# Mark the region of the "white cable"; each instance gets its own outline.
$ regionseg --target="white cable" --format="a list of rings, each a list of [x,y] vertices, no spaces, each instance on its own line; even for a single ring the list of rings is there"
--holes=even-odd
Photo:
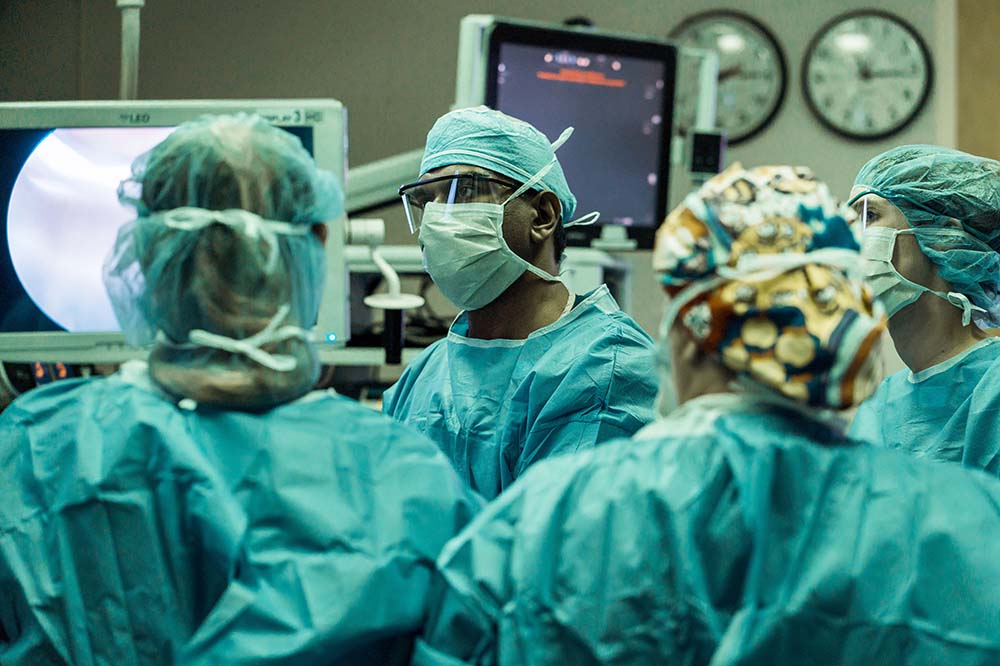
[[[117,7],[122,11],[121,62],[120,87],[119,95],[121,100],[134,100],[137,96],[139,57],[140,25],[140,12],[145,0],[117,0]]]

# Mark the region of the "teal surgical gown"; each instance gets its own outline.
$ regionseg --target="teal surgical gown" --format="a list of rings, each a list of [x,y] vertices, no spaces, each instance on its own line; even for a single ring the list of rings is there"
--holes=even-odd
[[[587,449],[613,438],[628,437],[652,420],[658,384],[652,340],[630,317],[621,311],[604,285],[582,298],[569,313],[523,340],[486,340],[467,337],[468,321],[464,312],[455,322],[446,338],[433,344],[408,367],[397,384],[386,392],[383,403],[385,413],[420,430],[437,443],[465,480],[488,500],[494,498],[535,462],[559,454]]]
[[[22,396],[0,418],[0,662],[6,666],[115,666],[161,664],[406,664],[423,617],[433,561],[442,546],[481,506],[433,444],[424,437],[345,398],[321,392],[257,414],[177,406],[152,387],[142,366],[127,365],[120,374],[105,379],[60,381]]]
[[[903,453],[854,443],[812,417],[758,400],[732,395],[698,397],[669,419],[646,429],[630,442],[616,443],[538,464],[494,502],[442,551],[429,620],[413,660],[416,666],[474,664],[566,666],[570,664],[758,666],[806,665],[996,666],[1000,656],[1000,483],[979,472],[921,461]]]
[[[851,427],[851,436],[880,446],[900,449],[933,460],[959,462],[965,466],[983,469],[994,475],[1000,475],[1000,338],[987,338],[955,357],[918,373],[903,370],[885,379],[873,396],[860,406]]]

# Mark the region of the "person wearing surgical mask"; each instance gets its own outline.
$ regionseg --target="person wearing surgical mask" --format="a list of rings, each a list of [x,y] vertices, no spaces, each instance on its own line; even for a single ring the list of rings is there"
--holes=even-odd
[[[839,410],[855,406],[874,390],[879,380],[878,344],[887,321],[863,279],[851,212],[805,169],[780,166],[745,169],[736,164],[693,193],[667,218],[657,235],[653,264],[670,299],[660,341],[666,367],[661,419],[627,441],[541,462],[531,469],[442,550],[427,625],[414,653],[414,666],[554,664],[690,665],[996,664],[1000,660],[1000,485],[980,474],[857,442],[846,436]]]
[[[58,381],[20,396],[0,417],[0,663],[6,666],[52,666],[70,664],[406,664],[423,617],[433,557],[482,506],[431,440],[333,392],[312,391],[320,367],[309,334],[317,316],[325,270],[324,223],[343,217],[343,195],[333,174],[318,169],[298,139],[254,115],[207,117],[182,125],[136,162],[119,195],[138,215],[121,229],[105,267],[105,283],[127,341],[152,345],[147,360],[130,362],[107,378]]]
[[[939,461],[952,461],[1000,475],[1000,340],[987,331],[1000,324],[1000,162],[937,146],[913,145],[894,148],[872,159],[861,169],[852,192],[852,203],[864,226],[863,250],[869,282],[887,310],[891,338],[907,369],[888,377],[874,396],[857,410],[851,434],[881,446],[897,448]]]
[[[428,134],[419,181],[399,188],[413,233],[417,233],[428,273],[446,297],[463,309],[446,336],[416,358],[383,397],[384,412],[435,439],[462,477],[488,500],[498,495],[532,464],[550,456],[589,448],[609,439],[631,435],[651,420],[657,380],[650,364],[653,340],[616,304],[605,285],[578,297],[559,279],[559,266],[566,243],[566,227],[593,221],[596,212],[573,220],[576,203],[555,152],[573,133],[568,128],[553,144],[532,125],[486,107],[459,109],[440,117]]]

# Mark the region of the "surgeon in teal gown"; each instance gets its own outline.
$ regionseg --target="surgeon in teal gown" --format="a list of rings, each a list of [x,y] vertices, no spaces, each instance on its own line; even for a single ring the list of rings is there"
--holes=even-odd
[[[105,269],[105,281],[128,340],[154,343],[147,361],[129,363],[107,378],[59,381],[23,395],[0,416],[0,662],[6,666],[202,664],[406,664],[424,615],[432,565],[443,544],[471,519],[482,503],[466,487],[434,444],[420,434],[332,392],[311,390],[320,369],[306,330],[315,322],[323,277],[322,222],[342,216],[342,196],[332,175],[318,170],[297,139],[253,116],[212,117],[183,125],[136,163],[134,180],[123,184],[120,196],[138,209],[137,219],[123,227]]]
[[[851,428],[852,435],[882,446],[900,449],[931,460],[956,462],[1000,476],[1000,339],[994,337],[1000,318],[1000,162],[937,146],[915,145],[895,148],[873,158],[861,169],[852,192],[853,206],[865,218],[864,251],[872,285],[887,309],[891,339],[907,368],[888,377],[872,398],[860,406]]]
[[[553,143],[529,124],[484,107],[453,111],[438,120],[428,134],[419,182],[401,188],[411,223],[418,234],[429,274],[444,294],[463,310],[444,339],[432,345],[408,367],[397,384],[385,392],[384,412],[420,430],[438,443],[463,478],[487,499],[497,496],[534,463],[555,455],[587,449],[611,439],[629,436],[652,420],[657,381],[651,360],[654,346],[650,337],[620,309],[604,285],[582,295],[574,295],[557,276],[566,240],[566,228],[587,220],[571,220],[577,204],[554,152],[570,135],[569,129]]]
[[[862,401],[878,384],[878,343],[886,325],[882,310],[863,283],[855,239],[847,222],[853,215],[803,168],[771,167],[746,170],[736,165],[709,182],[670,215],[658,234],[654,263],[671,298],[662,333],[664,386],[657,407],[665,416],[623,445],[612,444],[537,464],[444,548],[428,625],[414,657],[414,665],[501,664],[569,664],[759,666],[869,664],[986,666],[1000,661],[1000,486],[979,472],[935,464],[847,438],[837,411]]]

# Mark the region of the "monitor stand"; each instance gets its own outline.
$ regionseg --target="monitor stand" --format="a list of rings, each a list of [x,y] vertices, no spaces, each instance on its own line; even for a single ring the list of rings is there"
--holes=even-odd
[[[606,225],[602,227],[601,236],[591,242],[591,247],[602,250],[615,251],[629,251],[636,250],[637,246],[636,240],[629,238],[625,227],[614,225]]]

